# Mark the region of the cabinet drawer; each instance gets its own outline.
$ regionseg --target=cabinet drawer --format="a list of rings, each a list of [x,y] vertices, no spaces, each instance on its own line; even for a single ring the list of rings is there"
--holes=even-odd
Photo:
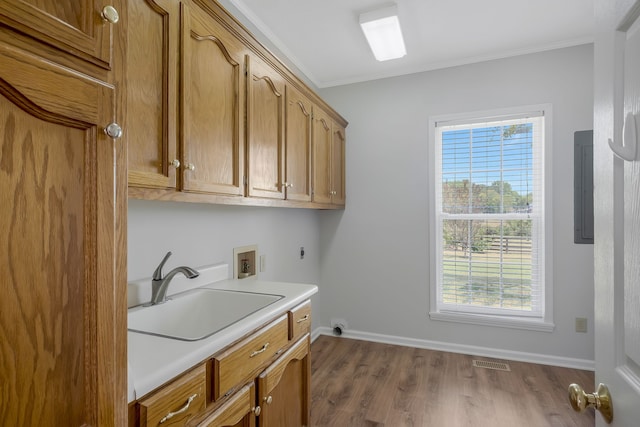
[[[288,325],[287,316],[282,316],[276,320],[248,337],[218,354],[213,357],[212,399],[216,400],[230,391],[238,385],[250,379],[260,368],[264,366],[288,344]]]
[[[289,326],[289,340],[296,340],[305,334],[310,332],[311,324],[311,304],[309,300],[292,309],[288,312]]]
[[[183,375],[179,378],[150,396],[139,401],[140,413],[140,427],[183,425],[189,420],[205,408],[206,372],[205,365],[202,365]]]
[[[255,398],[254,386],[251,384],[244,387],[226,402],[218,409],[198,425],[198,427],[207,427],[234,426],[238,424],[247,416],[253,417],[255,413],[259,413],[255,408],[254,402]]]

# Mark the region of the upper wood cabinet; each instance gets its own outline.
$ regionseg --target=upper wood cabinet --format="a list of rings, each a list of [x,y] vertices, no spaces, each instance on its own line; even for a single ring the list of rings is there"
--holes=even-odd
[[[110,4],[102,0],[71,1],[49,0],[2,0],[0,4],[0,22],[43,42],[107,69],[111,68],[111,49],[112,25],[119,25],[117,22],[113,24],[103,18],[103,10]],[[108,17],[115,17],[119,12],[116,5],[112,10],[108,8],[104,15]]]
[[[284,181],[284,163],[285,85],[281,76],[272,68],[256,57],[249,57],[247,78],[248,92],[247,106],[248,196],[283,199],[285,194]]]
[[[271,206],[288,206],[331,209],[337,207],[331,176],[333,133],[332,122],[347,123],[284,66],[214,0],[139,0],[130,4],[127,34],[126,88],[127,124],[124,136],[128,144],[128,161],[129,197],[149,199]],[[322,156],[326,173],[312,175],[313,138],[320,139],[321,123],[313,120],[314,109],[322,110],[325,136],[316,156]],[[313,198],[314,181],[321,191]]]
[[[128,48],[126,66],[127,124],[124,136],[128,144],[129,185],[150,188],[177,188],[176,176],[180,163],[177,153],[177,69],[179,38],[179,3],[171,0],[129,1],[129,21],[135,24],[129,26],[127,33]]]
[[[102,129],[115,120],[115,91],[113,86],[0,42],[0,120],[2,131],[0,142],[0,229],[4,237],[0,251],[0,344],[2,398],[0,404],[3,425],[22,425],[110,426],[126,424],[126,249],[122,247],[126,225],[124,159],[122,142],[109,138]],[[2,2],[2,8],[17,7],[20,2]]]
[[[182,7],[181,90],[182,135],[180,140],[182,153],[183,181],[182,190],[187,191],[244,196],[244,160],[245,48],[224,26],[196,4],[182,3]]]
[[[313,121],[313,201],[319,203],[331,203],[331,193],[332,189],[331,184],[331,153],[333,133],[332,132],[332,122],[326,113],[319,109],[315,109]]]
[[[312,102],[298,90],[289,84],[286,88],[286,130],[285,139],[286,143],[285,154],[285,196],[287,200],[304,201],[311,201],[311,148],[312,126]]]
[[[313,176],[313,202],[345,206],[345,182],[344,178],[345,170],[345,128],[329,117],[327,113],[315,107],[313,123],[313,145],[314,149]]]
[[[331,165],[330,169],[331,183],[331,204],[344,206],[346,201],[345,176],[346,128],[333,120],[332,127],[331,152]]]

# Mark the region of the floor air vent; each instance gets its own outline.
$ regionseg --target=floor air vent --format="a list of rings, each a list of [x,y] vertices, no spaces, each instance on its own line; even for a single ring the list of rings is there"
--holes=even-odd
[[[508,364],[502,362],[498,362],[479,360],[473,360],[473,366],[479,368],[491,369],[496,370],[506,371],[510,371],[510,368]]]

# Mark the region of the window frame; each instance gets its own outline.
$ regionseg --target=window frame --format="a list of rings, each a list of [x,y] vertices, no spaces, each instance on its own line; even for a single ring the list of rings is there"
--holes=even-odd
[[[522,329],[549,332],[554,331],[553,314],[553,237],[552,182],[552,157],[550,149],[553,145],[552,122],[552,104],[538,104],[517,107],[433,116],[429,118],[428,147],[428,164],[429,228],[430,272],[429,276],[430,292],[430,305],[429,318],[434,320]],[[438,277],[442,263],[442,256],[439,246],[441,242],[438,238],[438,219],[436,198],[440,193],[435,184],[442,181],[436,177],[437,165],[442,160],[435,157],[441,151],[437,149],[436,128],[438,123],[473,125],[477,123],[526,117],[536,113],[544,115],[544,132],[542,150],[543,173],[542,177],[544,192],[544,206],[541,219],[544,224],[544,265],[543,304],[541,316],[536,317],[519,315],[475,313],[475,310],[463,311],[440,310],[438,306]]]

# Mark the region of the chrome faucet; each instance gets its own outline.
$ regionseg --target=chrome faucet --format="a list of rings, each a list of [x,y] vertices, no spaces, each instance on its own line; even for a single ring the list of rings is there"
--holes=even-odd
[[[152,296],[149,305],[161,304],[167,301],[166,294],[168,287],[173,277],[178,273],[184,274],[189,280],[199,276],[199,272],[190,267],[184,266],[177,267],[172,270],[163,277],[162,276],[162,269],[167,260],[173,253],[169,251],[165,256],[156,269],[155,269],[152,280]]]

